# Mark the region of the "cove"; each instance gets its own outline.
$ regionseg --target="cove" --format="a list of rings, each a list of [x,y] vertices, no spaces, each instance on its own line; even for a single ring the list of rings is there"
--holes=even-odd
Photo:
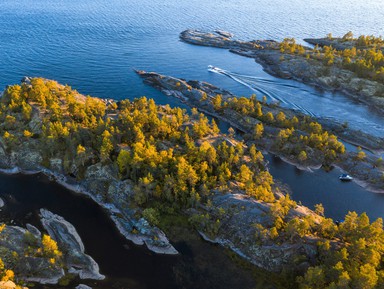
[[[337,178],[341,174],[340,170],[335,168],[328,172],[321,169],[316,170],[313,172],[303,171],[298,169],[293,166],[286,163],[276,156],[270,154],[265,157],[269,162],[269,169],[274,178],[288,185],[292,192],[292,198],[296,201],[314,210],[314,204],[322,203],[325,209],[325,215],[336,220],[341,220],[350,211],[355,211],[359,214],[365,212],[373,220],[379,218],[384,218],[384,194],[370,192],[353,182],[342,182]]]
[[[73,288],[80,283],[87,284],[94,289],[102,288],[139,289],[143,288],[154,289],[199,288],[203,289],[214,288],[254,288],[255,284],[259,284],[265,288],[272,286],[264,271],[252,270],[245,269],[235,263],[222,247],[205,242],[196,233],[185,230],[174,231],[172,240],[175,247],[181,254],[176,256],[159,255],[151,252],[143,246],[137,246],[123,237],[118,231],[109,217],[100,206],[87,197],[77,194],[50,180],[44,174],[28,175],[18,174],[12,175],[0,174],[0,197],[4,199],[6,204],[0,213],[2,221],[16,225],[23,226],[29,222],[42,230],[38,215],[40,208],[45,208],[63,217],[75,226],[84,244],[86,253],[92,256],[99,265],[101,274],[106,275],[106,279],[102,281],[75,280],[68,288]],[[61,286],[48,286],[36,284],[33,288],[64,288]]]

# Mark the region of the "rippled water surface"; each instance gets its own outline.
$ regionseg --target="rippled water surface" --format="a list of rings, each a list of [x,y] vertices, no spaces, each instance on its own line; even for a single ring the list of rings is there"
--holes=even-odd
[[[183,1],[170,0],[158,1],[86,0],[82,1],[66,0],[22,0],[14,1],[2,0],[0,6],[0,87],[17,82],[25,75],[38,76],[55,79],[75,87],[82,93],[119,99],[144,95],[156,98],[159,103],[179,104],[176,100],[166,99],[158,92],[144,85],[132,68],[151,70],[188,79],[202,79],[229,89],[238,94],[249,95],[255,91],[259,94],[271,94],[321,116],[327,116],[351,123],[355,129],[368,128],[376,135],[384,134],[384,121],[365,108],[360,108],[355,104],[347,104],[344,97],[319,92],[296,83],[297,87],[289,88],[293,82],[280,80],[267,75],[252,59],[245,59],[223,50],[188,45],[178,40],[178,35],[183,29],[194,28],[206,30],[219,28],[233,32],[241,39],[281,39],[290,36],[300,39],[307,37],[321,37],[331,32],[335,35],[342,35],[351,30],[356,34],[367,34],[384,35],[384,2],[380,0],[303,1],[295,0],[287,2],[282,0],[259,0],[251,1],[241,0],[203,1],[199,0]],[[211,64],[243,76],[258,77],[272,81],[265,83],[247,78],[248,87],[228,78],[207,72],[207,66]]]
[[[288,106],[295,107],[313,114],[347,121],[356,128],[363,128],[377,135],[384,135],[382,117],[340,95],[320,92],[298,83],[277,79],[268,75],[252,60],[232,54],[225,50],[189,45],[178,40],[178,35],[183,29],[194,28],[209,30],[218,28],[232,32],[242,39],[255,39],[260,38],[281,40],[288,36],[300,39],[307,37],[321,37],[330,32],[340,37],[350,30],[357,34],[384,35],[384,2],[380,0],[309,0],[221,0],[164,0],[160,1],[124,0],[0,0],[0,89],[8,84],[18,83],[24,75],[51,78],[70,85],[85,94],[118,99],[129,98],[145,95],[155,98],[158,103],[181,104],[176,100],[172,99],[143,84],[140,78],[133,73],[133,68],[155,71],[188,79],[198,79],[207,81],[242,95],[249,95],[255,92],[279,99]],[[290,185],[294,192],[294,197],[309,206],[323,202],[329,216],[340,218],[349,210],[366,211],[373,218],[384,216],[384,196],[367,192],[353,183],[343,184],[337,181],[337,170],[328,174],[320,170],[312,174],[295,170],[290,166],[270,157],[271,171],[274,176]],[[156,279],[148,281],[146,267],[151,273],[162,263],[169,264],[156,274],[162,275],[159,288],[173,288],[176,280],[164,278],[171,268],[169,258],[144,257],[148,252],[142,248],[134,252],[122,253],[122,238],[106,242],[116,246],[110,255],[102,242],[92,242],[97,228],[86,228],[84,217],[75,213],[70,221],[76,225],[90,251],[101,264],[102,271],[115,278],[134,278],[132,288],[156,288]],[[61,197],[54,194],[51,200],[45,200],[50,188],[44,187],[44,195],[38,194],[32,203],[27,195],[18,194],[18,202],[38,207],[43,204],[71,219],[70,208],[57,204]],[[217,278],[189,268],[193,262],[187,261],[185,267],[190,280],[196,280],[196,276],[201,276],[202,284],[205,279],[211,282],[198,288],[219,288],[221,283],[226,283],[225,278]],[[4,177],[0,178],[5,194],[12,194],[12,185],[23,180],[28,184],[35,181],[19,177]],[[240,80],[207,71],[207,65],[214,65],[230,72]],[[102,221],[101,229],[110,232],[111,236],[116,236],[116,231],[108,221]],[[85,204],[99,219],[101,213]],[[112,266],[107,265],[119,256],[121,260]],[[205,267],[215,267],[215,261]],[[173,269],[173,276],[181,275]],[[228,284],[229,288],[235,288],[236,284]],[[124,269],[133,271],[126,275]],[[52,190],[60,190],[52,184]]]
[[[384,35],[384,3],[380,0],[347,0],[335,1],[331,0],[311,1],[291,0],[288,5],[286,0],[213,0],[209,1],[195,0],[164,0],[160,1],[104,0],[20,0],[16,1],[4,0],[0,2],[0,86],[18,82],[23,75],[42,76],[70,84],[82,92],[102,97],[122,98],[138,96],[145,94],[153,96],[153,90],[143,85],[137,76],[132,72],[132,67],[158,71],[184,77],[204,79],[234,88],[239,86],[220,77],[209,75],[205,67],[210,64],[241,73],[254,74],[258,67],[253,67],[253,61],[231,56],[229,61],[224,60],[229,52],[191,46],[178,41],[178,33],[187,28],[197,28],[206,30],[219,28],[231,31],[241,38],[245,39],[266,38],[279,39],[289,36],[298,38],[322,36],[331,31],[335,35],[342,35],[350,30],[357,33]],[[244,90],[248,95],[250,90]]]

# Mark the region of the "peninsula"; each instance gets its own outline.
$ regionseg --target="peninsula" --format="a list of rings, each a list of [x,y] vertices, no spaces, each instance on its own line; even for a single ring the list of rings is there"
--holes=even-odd
[[[192,80],[188,81],[151,72],[137,71],[146,83],[162,91],[163,93],[180,99],[190,106],[216,118],[228,123],[233,127],[241,131],[248,146],[255,145],[259,148],[275,154],[285,161],[295,165],[299,168],[308,170],[323,167],[328,168],[333,165],[339,166],[355,177],[356,181],[371,191],[384,192],[384,181],[383,177],[384,169],[382,159],[378,156],[373,155],[367,156],[363,151],[353,152],[346,151],[344,146],[338,139],[344,139],[374,151],[382,148],[384,144],[384,139],[367,135],[359,131],[354,131],[350,129],[323,119],[317,119],[291,109],[283,108],[275,104],[269,104],[261,100],[257,100],[255,96],[249,98],[237,97],[231,93],[205,82]]]
[[[383,284],[382,262],[384,233],[381,218],[371,223],[366,214],[349,213],[339,226],[324,216],[324,208],[319,204],[313,211],[293,201],[283,187],[275,182],[269,172],[261,148],[282,152],[295,149],[293,139],[299,144],[299,157],[293,157],[304,165],[331,164],[343,158],[345,148],[335,137],[312,120],[280,111],[278,107],[264,105],[255,99],[228,97],[223,90],[221,96],[211,94],[218,89],[206,83],[196,83],[149,73],[139,72],[146,80],[169,94],[203,103],[200,110],[214,111],[218,117],[227,118],[226,109],[237,117],[227,120],[248,134],[237,137],[233,130],[226,134],[220,133],[216,123],[194,109],[190,115],[183,109],[156,105],[152,99],[142,98],[118,102],[83,96],[71,88],[50,80],[39,78],[25,78],[21,84],[7,87],[0,101],[0,166],[7,172],[39,171],[51,176],[64,185],[80,193],[86,194],[105,208],[123,235],[137,244],[146,244],[149,249],[158,253],[173,254],[177,253],[160,228],[173,229],[163,225],[165,218],[187,217],[188,221],[184,225],[193,232],[197,232],[206,240],[229,248],[249,262],[270,272],[285,273],[296,287],[315,288],[313,284],[324,286],[318,288],[334,288],[335,284],[350,284],[355,287],[374,288],[365,284]],[[46,230],[58,244],[69,239],[56,237],[53,232],[58,226],[56,220],[71,232],[70,225],[60,217],[43,210],[41,213]],[[23,280],[23,271],[17,271],[17,263],[26,261],[22,255],[20,259],[3,259],[5,266],[15,271],[15,281]],[[70,242],[82,253],[80,242]],[[19,235],[10,234],[8,239]],[[249,123],[253,129],[249,133]]]

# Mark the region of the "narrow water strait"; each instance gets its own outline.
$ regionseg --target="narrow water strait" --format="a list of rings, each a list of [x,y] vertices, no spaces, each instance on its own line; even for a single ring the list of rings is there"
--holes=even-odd
[[[277,79],[267,74],[254,61],[220,49],[194,46],[179,41],[178,34],[188,28],[210,30],[218,28],[232,32],[241,39],[270,39],[281,40],[286,37],[294,37],[300,40],[306,37],[321,37],[330,32],[339,37],[351,30],[356,34],[384,35],[384,2],[380,0],[340,0],[290,1],[289,6],[282,0],[245,0],[179,1],[81,0],[22,0],[18,1],[2,0],[0,5],[0,88],[19,82],[23,76],[40,76],[71,85],[82,93],[104,98],[125,99],[144,95],[155,99],[157,103],[183,106],[178,100],[167,97],[147,85],[133,72],[134,68],[190,79],[204,80],[239,95],[249,96],[254,93],[279,101],[285,106],[313,115],[350,123],[350,127],[364,130],[377,136],[384,136],[384,117],[357,103],[352,102],[343,95],[319,91],[294,81]],[[100,265],[101,272],[109,277],[105,281],[90,285],[94,288],[253,288],[258,281],[259,288],[268,288],[262,274],[255,278],[236,269],[218,247],[196,240],[190,243],[176,242],[175,246],[182,254],[177,257],[156,255],[125,240],[118,232],[103,210],[86,198],[77,196],[41,175],[0,175],[0,195],[7,203],[0,216],[8,220],[15,220],[16,224],[32,223],[39,226],[37,213],[40,208],[46,208],[62,216],[75,226],[84,242],[86,250]],[[316,203],[323,203],[327,216],[340,220],[350,209],[360,213],[366,211],[371,218],[384,217],[384,195],[370,193],[354,183],[340,183],[337,177],[340,172],[336,170],[327,173],[321,170],[312,173],[300,171],[272,156],[267,156],[272,176],[289,185],[293,192],[294,199],[312,208]],[[222,69],[225,73],[213,73],[206,70],[209,64]]]

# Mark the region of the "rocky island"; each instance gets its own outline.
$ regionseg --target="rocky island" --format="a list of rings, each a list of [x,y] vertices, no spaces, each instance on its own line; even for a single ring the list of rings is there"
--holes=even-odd
[[[73,278],[77,275],[81,279],[91,279],[98,280],[106,278],[99,273],[99,268],[96,262],[88,255],[84,253],[84,246],[75,228],[68,222],[61,217],[45,209],[41,209],[41,223],[48,234],[44,234],[38,229],[30,224],[25,227],[2,225],[0,235],[1,267],[1,280],[7,282],[16,280],[18,283],[33,282],[37,282],[43,284],[57,284],[68,278]],[[12,268],[12,270],[6,269],[3,268]]]
[[[335,136],[324,130],[321,125],[303,116],[297,116],[273,106],[263,104],[255,99],[237,98],[207,83],[189,82],[152,73],[138,72],[150,83],[167,93],[194,103],[200,110],[224,119],[247,134],[237,137],[232,130],[227,134],[220,133],[216,123],[194,109],[190,116],[183,109],[156,105],[154,101],[143,97],[135,100],[109,101],[82,95],[68,86],[61,85],[54,81],[38,78],[25,78],[21,84],[7,87],[1,99],[0,112],[0,166],[6,172],[43,172],[65,186],[90,197],[105,208],[123,235],[137,244],[146,244],[149,249],[158,253],[173,254],[177,253],[160,228],[171,229],[163,224],[166,218],[186,217],[185,227],[200,234],[205,240],[225,246],[251,263],[271,272],[285,273],[294,285],[303,288],[314,288],[313,283],[331,287],[337,284],[382,284],[384,273],[379,256],[383,256],[383,228],[381,218],[371,223],[365,214],[349,213],[339,226],[324,216],[324,208],[319,204],[313,211],[293,201],[284,187],[274,182],[261,150],[281,152],[300,150],[293,160],[305,166],[334,163],[344,157],[344,147]],[[62,218],[43,209],[41,215],[44,228],[59,247],[52,246],[54,255],[60,256],[59,248],[71,247],[71,253],[63,257],[70,272],[85,278],[102,278],[95,263],[86,255],[74,228]],[[24,238],[26,230],[9,227],[8,240]],[[6,264],[17,273],[16,280],[26,279],[25,270],[15,271],[20,261]],[[27,278],[37,281],[40,275],[36,273]],[[40,235],[36,229],[30,229],[30,234]]]
[[[196,30],[185,30],[180,35],[181,40],[195,45],[208,46],[228,49],[233,53],[252,58],[262,65],[265,71],[278,77],[295,79],[304,83],[327,90],[337,90],[356,100],[384,113],[384,73],[383,69],[384,57],[382,52],[383,42],[381,38],[362,36],[356,39],[350,32],[340,38],[334,38],[330,35],[327,39],[305,39],[310,43],[316,45],[313,49],[296,43],[295,39],[287,38],[281,42],[270,40],[263,40],[243,41],[235,39],[233,35],[214,32],[203,32]]]
[[[137,71],[146,83],[160,90],[164,93],[180,99],[192,107],[196,108],[205,113],[226,122],[243,133],[246,143],[250,146],[254,144],[259,148],[277,155],[285,161],[295,165],[299,168],[309,170],[313,168],[328,167],[334,165],[339,166],[355,177],[356,181],[371,191],[384,192],[384,181],[383,177],[384,167],[380,157],[373,155],[367,157],[364,152],[347,152],[344,146],[338,139],[345,139],[359,145],[367,148],[372,151],[381,150],[384,144],[384,139],[367,135],[359,131],[354,131],[350,129],[323,119],[317,119],[290,109],[283,108],[277,105],[257,100],[254,95],[250,98],[238,97],[227,91],[202,81],[188,81],[151,72]]]

